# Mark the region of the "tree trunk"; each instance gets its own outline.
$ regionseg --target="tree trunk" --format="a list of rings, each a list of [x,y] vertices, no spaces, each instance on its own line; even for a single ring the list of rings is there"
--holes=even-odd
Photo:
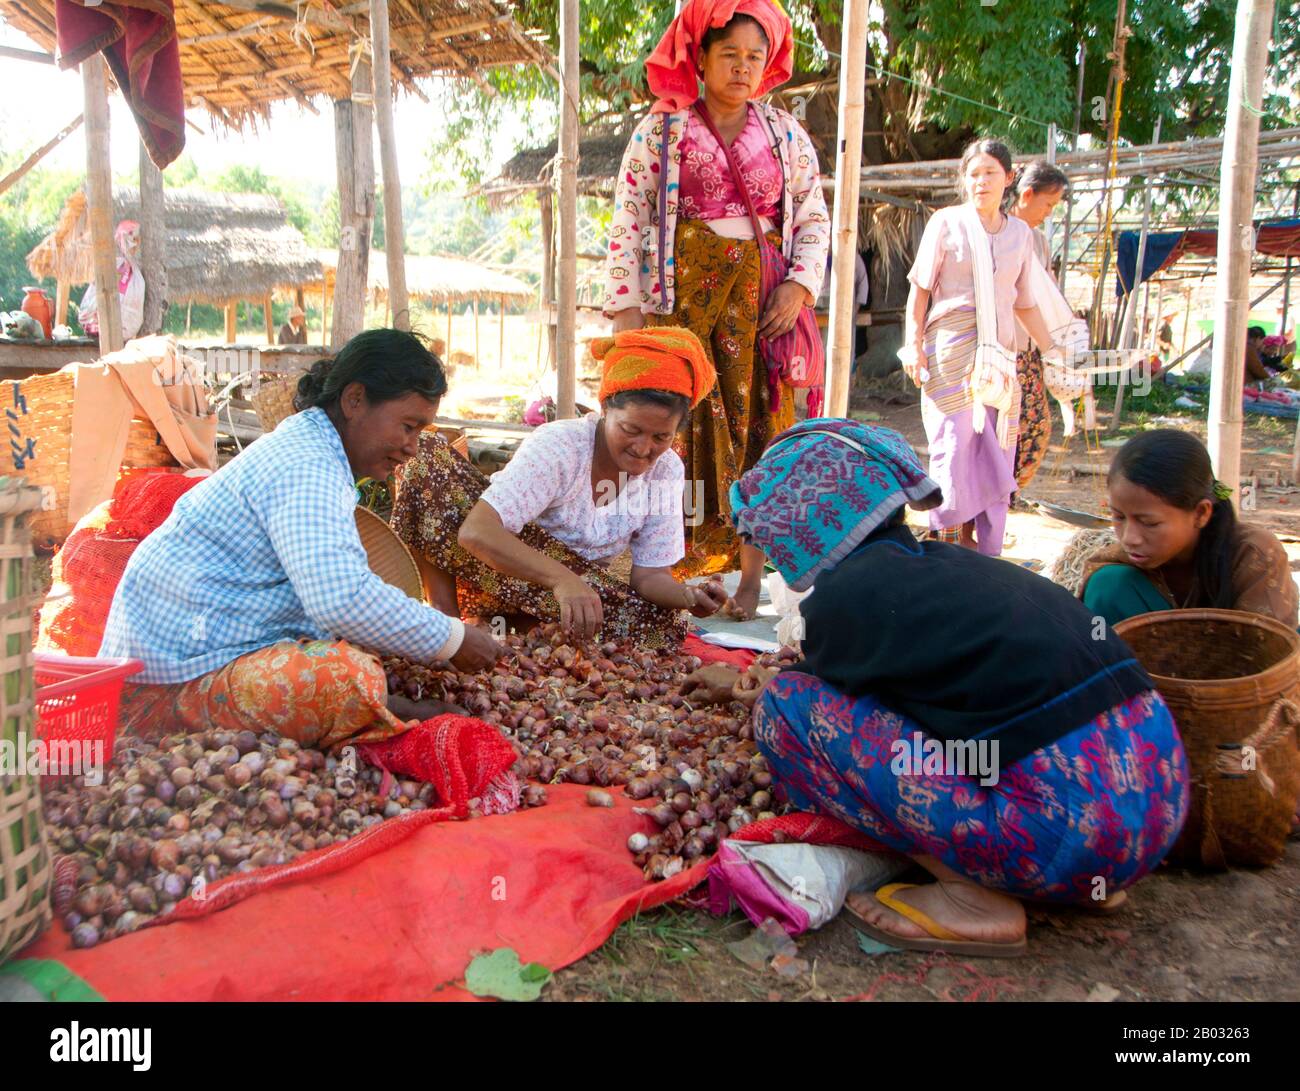
[[[143,142],[139,144],[140,229],[141,241],[139,260],[145,286],[143,320],[140,330],[141,335],[161,332],[168,305],[165,261],[166,241],[164,185],[162,171],[153,163]]]
[[[363,329],[368,282],[368,264],[374,212],[374,174],[371,107],[357,100],[357,96],[368,96],[372,89],[370,64],[359,60],[352,78],[353,98],[334,102],[337,170],[340,217],[340,241],[334,293],[331,345],[336,351]]]

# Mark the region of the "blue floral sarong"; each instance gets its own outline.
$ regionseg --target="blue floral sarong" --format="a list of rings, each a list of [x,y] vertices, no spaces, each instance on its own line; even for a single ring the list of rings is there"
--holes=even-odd
[[[868,697],[850,698],[812,675],[787,671],[768,683],[754,709],[754,735],[775,776],[778,795],[800,810],[833,816],[899,854],[932,856],[978,884],[1020,897],[1067,903],[1086,903],[1130,886],[1160,863],[1180,833],[1188,810],[1188,767],[1185,752],[1169,710],[1154,689],[1124,702],[1001,771],[996,784],[984,786],[976,775],[894,771],[899,741],[911,742],[925,727]]]

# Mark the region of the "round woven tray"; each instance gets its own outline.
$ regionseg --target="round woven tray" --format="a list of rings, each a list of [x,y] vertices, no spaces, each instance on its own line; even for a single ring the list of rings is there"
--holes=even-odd
[[[423,586],[419,569],[414,557],[407,546],[385,521],[364,507],[357,507],[355,514],[357,527],[371,570],[387,582],[403,591],[412,598],[423,601]]]

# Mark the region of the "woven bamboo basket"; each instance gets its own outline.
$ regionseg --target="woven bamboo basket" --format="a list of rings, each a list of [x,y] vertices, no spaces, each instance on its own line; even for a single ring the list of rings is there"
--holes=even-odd
[[[271,374],[262,376],[256,389],[250,393],[249,399],[253,405],[264,433],[274,430],[282,421],[295,413],[293,399],[297,389],[298,374],[286,375]],[[450,427],[432,426],[429,430],[444,436],[455,451],[468,460],[469,448],[467,435],[463,429]]]
[[[1282,857],[1300,793],[1300,750],[1296,747],[1300,722],[1300,635],[1273,619],[1233,610],[1165,610],[1132,618],[1114,626],[1147,669],[1172,712],[1187,751],[1191,776],[1191,802],[1187,822],[1170,858],[1211,868],[1270,865]]]
[[[73,401],[76,381],[71,368],[53,373],[5,383],[2,397],[10,433],[10,448],[5,470],[23,475],[29,485],[52,488],[55,502],[51,510],[32,513],[28,528],[32,544],[46,550],[61,543],[74,528],[68,517]],[[150,421],[135,418],[130,425],[122,468],[156,468],[179,465]]]
[[[295,412],[293,401],[297,388],[298,374],[287,375],[268,373],[260,376],[255,389],[250,392],[249,399],[257,414],[263,433],[270,433],[285,419]]]
[[[0,488],[0,590],[3,594],[3,610],[0,614],[0,635],[3,639],[0,699],[0,737],[14,756],[26,753],[28,740],[34,738],[34,687],[32,657],[32,608],[37,597],[34,586],[34,565],[27,522],[40,507],[41,490],[6,481]],[[50,923],[51,862],[45,836],[38,775],[0,766],[0,964],[40,935]]]

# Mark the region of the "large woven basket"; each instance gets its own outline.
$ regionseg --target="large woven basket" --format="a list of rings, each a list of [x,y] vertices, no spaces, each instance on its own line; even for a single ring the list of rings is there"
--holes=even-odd
[[[1192,781],[1189,817],[1170,858],[1216,869],[1230,865],[1267,866],[1282,857],[1300,792],[1300,752],[1297,748],[1297,730],[1300,726],[1300,635],[1273,619],[1237,611],[1204,609],[1155,612],[1128,619],[1114,627],[1144,664],[1173,714],[1188,755]]]
[[[264,433],[274,430],[282,421],[295,413],[293,399],[297,389],[299,374],[289,375],[268,374],[261,377],[255,390],[250,393],[249,400],[253,405]],[[443,426],[432,426],[429,430],[444,436],[455,451],[468,460],[469,448],[467,435],[463,429]]]
[[[34,688],[32,658],[32,608],[37,595],[33,583],[33,563],[27,521],[40,506],[41,491],[7,481],[0,488],[0,621],[0,676],[0,736],[11,756],[25,755],[28,742],[34,738]],[[32,771],[0,770],[0,964],[37,937],[50,923],[51,864],[45,837],[38,776]]]
[[[381,517],[359,505],[355,510],[355,517],[360,538],[366,551],[370,568],[386,582],[398,588],[416,600],[424,600],[422,577],[414,555],[398,535]]]
[[[68,500],[70,488],[73,402],[75,387],[74,371],[66,368],[54,373],[4,383],[2,398],[11,437],[3,471],[23,476],[29,485],[53,489],[54,501],[52,509],[33,513],[28,527],[32,543],[45,550],[60,544],[74,528],[68,517]],[[177,462],[150,421],[135,418],[131,423],[122,468],[150,468],[176,466]]]

